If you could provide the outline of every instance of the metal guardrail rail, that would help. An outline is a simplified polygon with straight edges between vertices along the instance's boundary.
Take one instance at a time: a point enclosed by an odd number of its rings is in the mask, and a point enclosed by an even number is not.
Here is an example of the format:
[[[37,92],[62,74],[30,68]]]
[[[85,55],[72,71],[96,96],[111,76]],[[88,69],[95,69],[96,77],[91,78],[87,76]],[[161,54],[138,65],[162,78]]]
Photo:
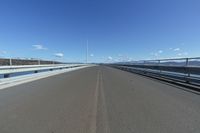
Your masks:
[[[124,70],[145,75],[155,76],[158,77],[167,78],[175,81],[182,82],[189,84],[194,84],[192,85],[200,86],[200,57],[196,57],[198,58],[187,58],[173,59],[153,60],[138,61],[134,62],[125,63],[111,64],[112,67],[115,67]]]
[[[36,73],[43,71],[51,71],[59,69],[64,69],[77,67],[85,65],[83,64],[59,64],[55,65],[57,64],[53,64],[51,65],[31,65],[15,66],[1,66],[0,69],[0,75],[3,75],[4,78],[6,78],[10,77],[10,75],[19,73],[23,73],[27,72]]]
[[[11,65],[9,66],[16,65],[38,65],[53,64],[62,64],[62,63],[57,61],[45,60],[33,58],[0,58],[0,66],[6,66]]]

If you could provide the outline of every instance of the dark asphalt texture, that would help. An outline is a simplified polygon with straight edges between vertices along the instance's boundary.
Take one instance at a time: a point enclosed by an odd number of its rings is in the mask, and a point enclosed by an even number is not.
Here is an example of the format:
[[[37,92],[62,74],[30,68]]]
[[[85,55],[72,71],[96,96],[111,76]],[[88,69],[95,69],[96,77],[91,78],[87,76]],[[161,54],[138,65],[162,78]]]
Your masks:
[[[195,94],[184,90],[178,87],[160,82],[134,74],[108,67],[102,66],[95,66],[46,78],[20,85],[8,88],[0,91],[0,133],[200,133],[200,95]]]

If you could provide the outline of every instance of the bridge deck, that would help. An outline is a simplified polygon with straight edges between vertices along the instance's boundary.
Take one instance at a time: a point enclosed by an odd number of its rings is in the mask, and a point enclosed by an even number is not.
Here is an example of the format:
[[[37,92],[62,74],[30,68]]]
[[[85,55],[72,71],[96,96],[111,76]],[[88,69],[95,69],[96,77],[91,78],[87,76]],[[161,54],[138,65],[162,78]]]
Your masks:
[[[200,96],[198,95],[184,90],[184,88],[179,88],[130,73],[112,68],[100,66],[101,67],[92,67],[58,75],[9,88],[0,91],[0,132],[5,133],[200,133]]]

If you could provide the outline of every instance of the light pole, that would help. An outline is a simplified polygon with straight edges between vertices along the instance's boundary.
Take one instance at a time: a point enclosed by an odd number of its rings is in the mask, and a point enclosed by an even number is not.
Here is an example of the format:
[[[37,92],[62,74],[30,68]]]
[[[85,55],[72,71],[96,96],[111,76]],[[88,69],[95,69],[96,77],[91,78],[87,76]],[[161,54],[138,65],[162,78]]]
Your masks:
[[[86,50],[86,65],[88,62],[88,50],[89,52],[88,47],[88,41],[87,39]]]

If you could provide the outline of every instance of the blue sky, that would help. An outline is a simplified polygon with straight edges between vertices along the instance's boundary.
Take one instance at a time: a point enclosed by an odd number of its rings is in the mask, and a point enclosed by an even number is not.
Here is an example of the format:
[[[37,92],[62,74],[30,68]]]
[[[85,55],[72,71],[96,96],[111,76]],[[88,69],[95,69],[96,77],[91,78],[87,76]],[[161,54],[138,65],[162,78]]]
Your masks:
[[[86,45],[87,39],[89,42],[89,58],[90,62],[103,62],[127,60],[153,59],[162,58],[185,57],[193,57],[200,56],[200,0],[0,0],[0,57],[17,57],[38,58],[54,60],[73,61],[85,61]]]

